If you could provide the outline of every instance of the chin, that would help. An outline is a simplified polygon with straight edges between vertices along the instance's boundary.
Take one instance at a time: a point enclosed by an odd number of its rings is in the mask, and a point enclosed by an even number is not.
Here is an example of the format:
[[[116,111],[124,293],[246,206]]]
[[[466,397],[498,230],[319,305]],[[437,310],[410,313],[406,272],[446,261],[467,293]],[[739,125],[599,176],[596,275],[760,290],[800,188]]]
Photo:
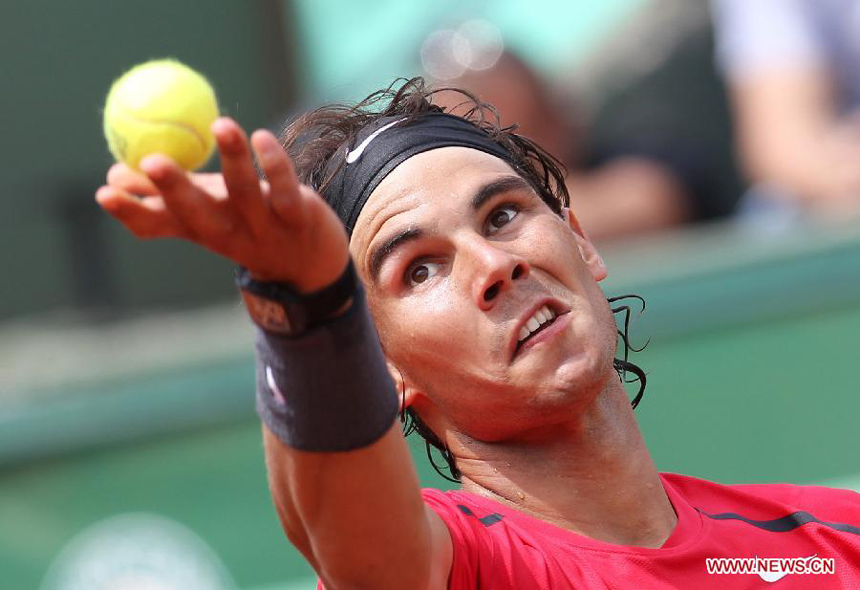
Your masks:
[[[531,405],[544,411],[562,412],[566,413],[580,409],[590,404],[605,388],[610,379],[617,378],[611,358],[607,359],[605,352],[594,349],[585,349],[567,357],[555,369],[551,375],[545,375],[538,381],[542,384],[535,389]]]
[[[617,378],[611,359],[607,362],[603,355],[593,350],[579,352],[569,357],[548,374],[545,366],[540,374],[523,375],[517,384],[511,383],[489,397],[497,400],[479,409],[471,408],[465,415],[482,417],[479,421],[470,420],[466,423],[458,424],[458,429],[479,441],[490,443],[527,438],[534,440],[555,431],[560,426],[565,427],[576,416],[584,413],[606,387],[609,379]]]

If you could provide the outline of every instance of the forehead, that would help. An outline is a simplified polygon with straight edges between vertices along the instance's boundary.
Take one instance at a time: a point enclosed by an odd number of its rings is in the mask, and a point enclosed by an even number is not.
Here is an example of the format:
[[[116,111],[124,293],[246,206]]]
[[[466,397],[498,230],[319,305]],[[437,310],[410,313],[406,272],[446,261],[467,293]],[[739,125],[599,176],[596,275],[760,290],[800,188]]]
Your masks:
[[[364,206],[356,222],[350,244],[350,251],[357,260],[361,260],[363,254],[383,226],[404,223],[418,216],[426,223],[432,223],[434,217],[454,213],[456,209],[468,207],[471,196],[477,188],[501,176],[509,176],[515,173],[508,164],[499,158],[476,149],[456,146],[449,146],[420,153],[408,159],[396,167],[373,191]]]

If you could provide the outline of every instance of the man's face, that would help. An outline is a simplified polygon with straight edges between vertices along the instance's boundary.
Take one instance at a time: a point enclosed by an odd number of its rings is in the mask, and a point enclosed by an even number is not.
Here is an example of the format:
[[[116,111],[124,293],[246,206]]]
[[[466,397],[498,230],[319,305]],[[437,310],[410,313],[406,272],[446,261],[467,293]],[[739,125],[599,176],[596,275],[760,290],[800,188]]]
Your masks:
[[[614,373],[615,325],[604,294],[597,284],[606,274],[602,261],[567,212],[559,218],[503,160],[471,148],[447,147],[421,153],[400,164],[373,192],[357,221],[349,248],[367,288],[368,304],[387,356],[403,375],[413,407],[437,433],[451,428],[483,441],[501,440],[568,424],[576,411],[592,400]]]

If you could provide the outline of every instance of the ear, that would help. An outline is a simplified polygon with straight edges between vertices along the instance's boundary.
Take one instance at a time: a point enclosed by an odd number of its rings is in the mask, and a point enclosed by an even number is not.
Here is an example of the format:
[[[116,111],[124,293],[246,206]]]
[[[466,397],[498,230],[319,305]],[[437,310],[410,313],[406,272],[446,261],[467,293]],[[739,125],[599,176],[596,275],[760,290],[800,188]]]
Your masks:
[[[601,281],[608,276],[608,270],[602,258],[574,215],[570,208],[563,208],[562,214],[569,226],[574,232],[580,254],[583,260],[596,281]]]
[[[394,382],[398,397],[398,402],[399,406],[398,411],[401,412],[405,409],[410,407],[416,398],[416,392],[413,388],[405,384],[404,377],[402,373],[390,360],[386,359],[386,364],[389,372]]]

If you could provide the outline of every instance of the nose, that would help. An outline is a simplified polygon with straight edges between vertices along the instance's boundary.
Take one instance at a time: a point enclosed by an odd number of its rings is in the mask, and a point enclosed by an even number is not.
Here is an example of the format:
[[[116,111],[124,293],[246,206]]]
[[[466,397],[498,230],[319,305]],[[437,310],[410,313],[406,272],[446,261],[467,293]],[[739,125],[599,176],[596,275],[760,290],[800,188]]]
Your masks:
[[[499,248],[487,241],[482,240],[472,245],[470,258],[473,272],[472,291],[473,298],[482,310],[489,310],[494,306],[500,294],[511,287],[517,281],[528,277],[530,270],[530,266],[524,258],[514,253]]]

